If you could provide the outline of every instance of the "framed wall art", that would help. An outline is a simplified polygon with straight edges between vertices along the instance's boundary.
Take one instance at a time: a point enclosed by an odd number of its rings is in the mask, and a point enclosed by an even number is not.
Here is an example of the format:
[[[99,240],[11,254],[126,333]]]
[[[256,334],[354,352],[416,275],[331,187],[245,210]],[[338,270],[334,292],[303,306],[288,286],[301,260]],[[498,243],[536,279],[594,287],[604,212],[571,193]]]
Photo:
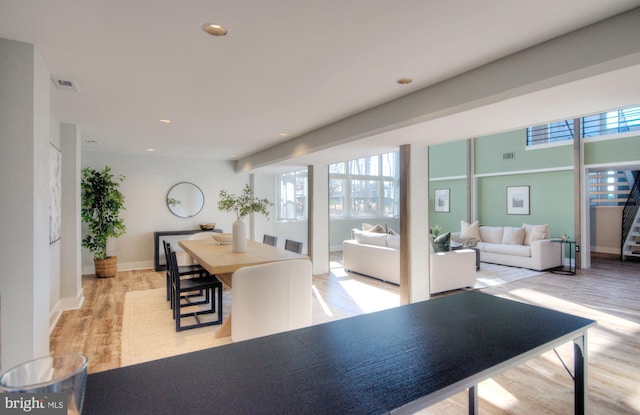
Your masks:
[[[50,144],[49,157],[49,170],[50,168],[49,181],[50,196],[49,203],[49,243],[51,244],[57,241],[61,238],[61,176],[62,178],[61,170],[62,166],[61,161],[62,156],[61,151],[54,146]]]
[[[507,214],[512,215],[530,215],[530,201],[529,196],[530,186],[507,186]]]
[[[435,189],[435,212],[450,212],[450,189]]]

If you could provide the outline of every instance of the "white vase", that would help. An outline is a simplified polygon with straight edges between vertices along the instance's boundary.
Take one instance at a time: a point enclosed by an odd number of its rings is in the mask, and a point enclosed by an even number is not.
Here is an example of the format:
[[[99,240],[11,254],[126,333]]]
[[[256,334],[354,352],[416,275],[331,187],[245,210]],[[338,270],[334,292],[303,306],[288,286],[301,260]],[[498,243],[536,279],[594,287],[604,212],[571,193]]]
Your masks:
[[[238,217],[238,219],[233,223],[232,232],[232,252],[247,252],[246,226],[242,219]]]

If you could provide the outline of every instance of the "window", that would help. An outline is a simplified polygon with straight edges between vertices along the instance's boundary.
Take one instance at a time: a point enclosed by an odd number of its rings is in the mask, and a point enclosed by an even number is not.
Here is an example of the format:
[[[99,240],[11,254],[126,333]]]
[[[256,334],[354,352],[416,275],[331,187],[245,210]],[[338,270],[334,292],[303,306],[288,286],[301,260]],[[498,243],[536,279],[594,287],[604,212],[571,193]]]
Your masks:
[[[552,143],[568,140],[572,140],[574,136],[574,127],[572,119],[562,121],[539,125],[527,128],[527,146]]]
[[[330,217],[335,218],[376,217],[393,217],[399,214],[397,175],[398,163],[398,152],[394,152],[329,165],[329,203]]]
[[[344,217],[344,213],[345,199],[344,195],[345,193],[345,180],[341,179],[329,178],[329,209],[331,217]]]
[[[307,216],[307,169],[293,172],[277,175],[278,194],[277,197],[278,202],[277,209],[277,220],[306,220]]]
[[[614,134],[624,133],[632,131],[640,130],[640,107],[635,106],[597,114],[588,115],[579,119],[582,133],[582,137],[586,138]],[[559,142],[573,139],[574,135],[574,119],[567,119],[567,120],[534,126],[527,128],[527,147],[543,144]]]
[[[587,116],[582,118],[583,128],[583,137],[593,137],[612,134],[626,133],[632,131],[640,130],[640,107],[630,107],[628,108],[620,109],[603,113]]]

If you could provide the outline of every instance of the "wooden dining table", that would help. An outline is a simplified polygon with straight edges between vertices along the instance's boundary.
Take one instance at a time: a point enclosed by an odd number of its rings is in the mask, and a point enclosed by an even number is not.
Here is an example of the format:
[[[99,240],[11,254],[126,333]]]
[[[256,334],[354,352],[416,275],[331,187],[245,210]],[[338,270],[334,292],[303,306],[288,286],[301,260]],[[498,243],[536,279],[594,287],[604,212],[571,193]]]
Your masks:
[[[232,252],[232,244],[219,244],[213,238],[200,240],[179,240],[179,246],[199,264],[210,273],[214,275],[231,289],[233,272],[243,267],[281,261],[300,259],[309,259],[308,256],[289,251],[251,240],[247,240],[247,252]],[[217,338],[231,336],[231,315],[223,321],[221,326],[213,336]]]

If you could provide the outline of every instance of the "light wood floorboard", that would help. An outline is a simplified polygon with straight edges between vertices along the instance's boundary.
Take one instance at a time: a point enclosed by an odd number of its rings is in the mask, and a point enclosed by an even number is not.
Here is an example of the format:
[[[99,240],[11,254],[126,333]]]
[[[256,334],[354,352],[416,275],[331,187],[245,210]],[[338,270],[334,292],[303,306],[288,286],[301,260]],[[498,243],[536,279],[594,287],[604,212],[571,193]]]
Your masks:
[[[589,361],[589,414],[640,414],[640,264],[628,262],[622,263],[614,259],[594,257],[592,268],[579,271],[575,277],[550,273],[483,290],[485,292],[598,320],[598,326],[590,330],[588,351]],[[165,274],[147,271],[120,272],[115,279],[98,279],[90,275],[82,277],[85,299],[81,309],[63,313],[51,335],[51,352],[80,351],[88,355],[90,362],[89,373],[120,367],[122,319],[124,296],[127,291],[165,287]],[[481,384],[479,388],[479,407],[481,414],[567,414],[573,412],[573,383],[554,353],[550,352]],[[370,287],[388,292],[391,304],[399,295],[398,286],[338,270],[332,273],[314,277],[314,285],[326,303],[348,315],[356,315],[368,311],[346,288],[355,280],[361,287]],[[423,410],[418,414],[468,414],[466,393],[461,393]],[[572,345],[568,344],[558,349],[558,353],[572,370]]]

